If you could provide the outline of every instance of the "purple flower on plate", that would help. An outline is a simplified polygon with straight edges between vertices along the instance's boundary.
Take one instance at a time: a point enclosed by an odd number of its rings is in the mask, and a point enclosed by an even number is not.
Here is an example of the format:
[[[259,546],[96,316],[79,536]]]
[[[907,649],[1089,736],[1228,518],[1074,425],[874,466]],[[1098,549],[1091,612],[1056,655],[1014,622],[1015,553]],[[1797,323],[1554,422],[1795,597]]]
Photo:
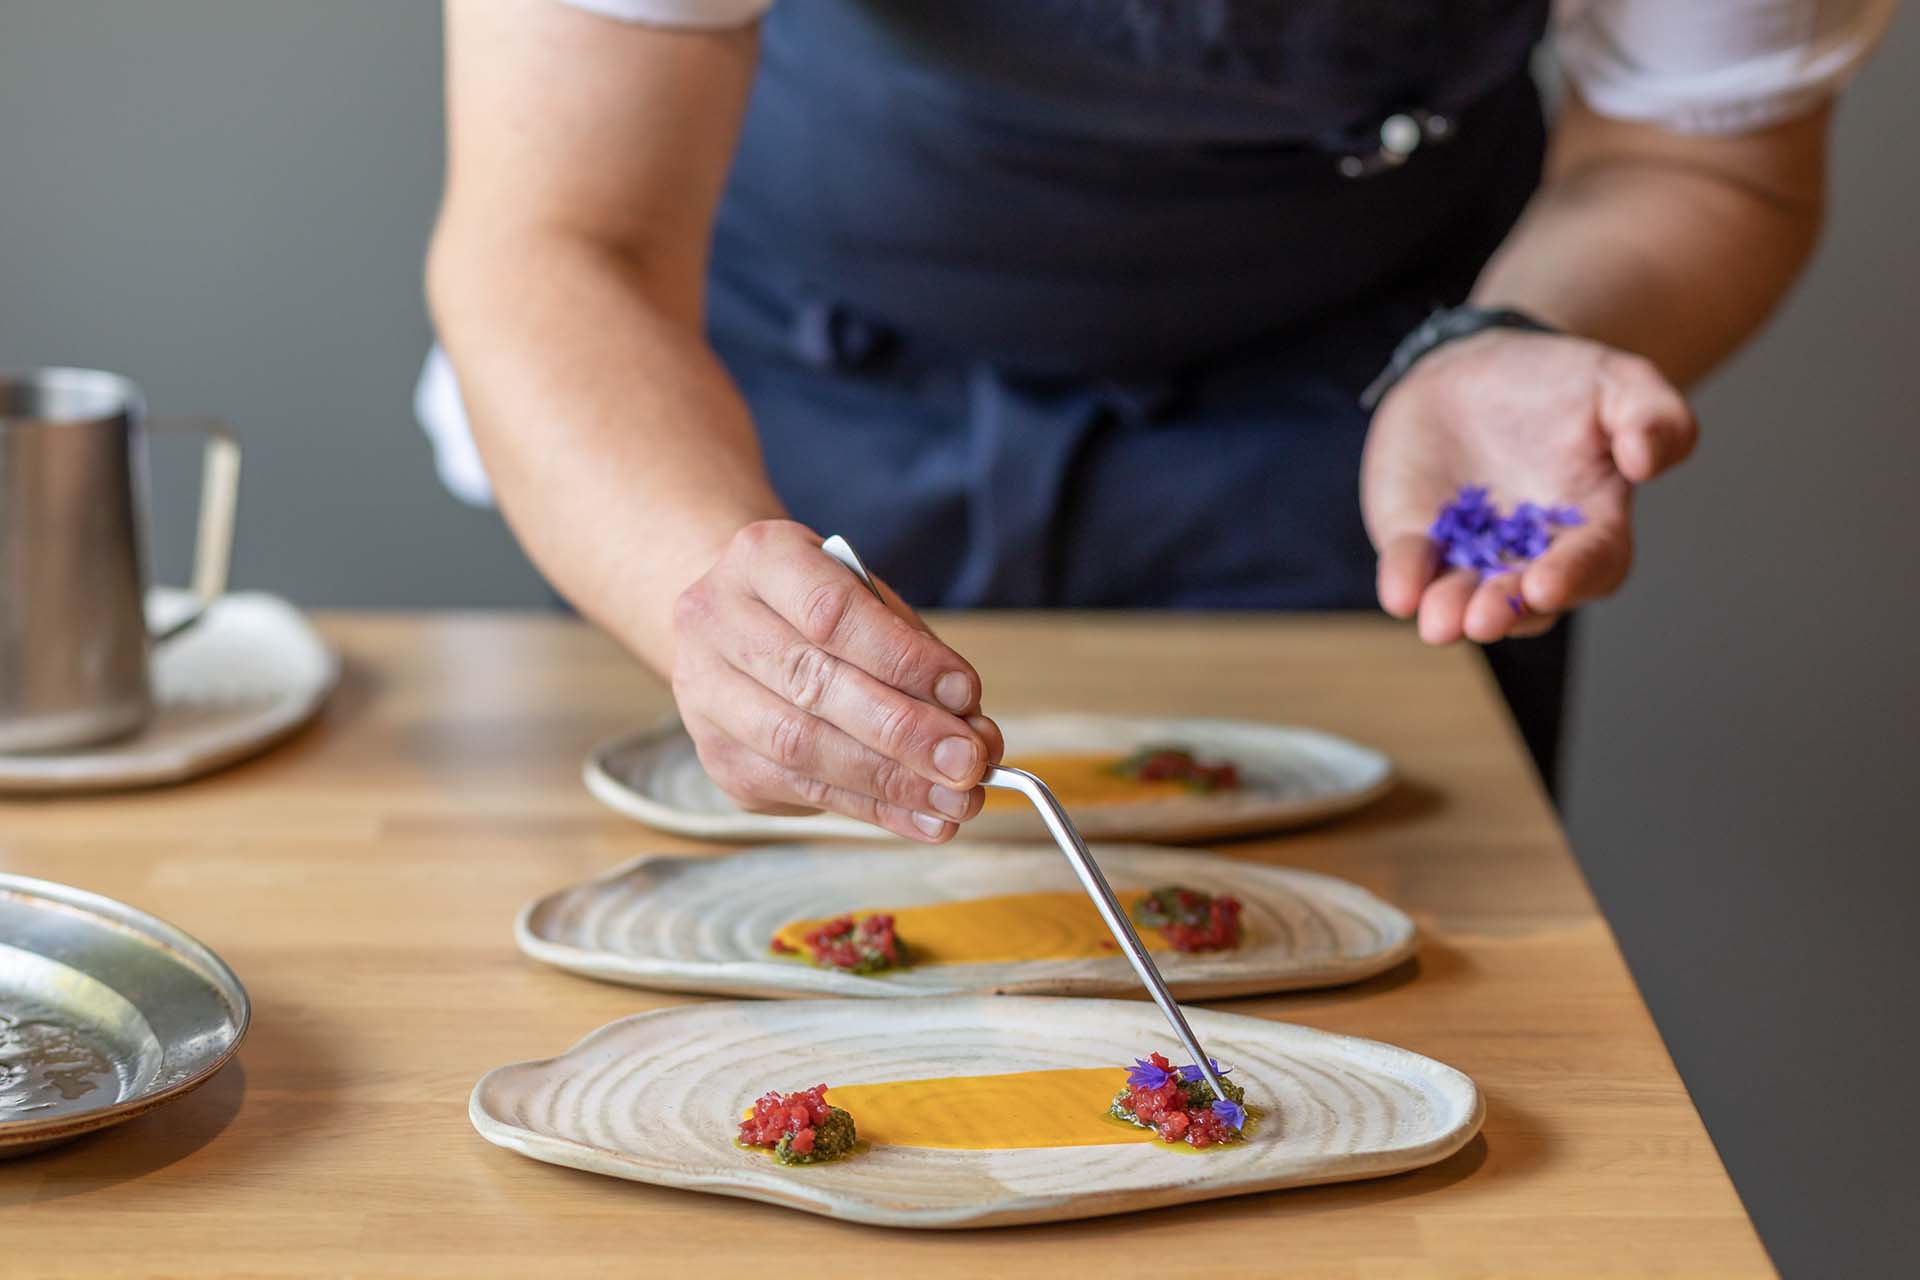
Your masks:
[[[1166,1084],[1169,1078],[1169,1073],[1148,1059],[1136,1059],[1133,1067],[1128,1070],[1127,1081],[1130,1086],[1138,1088],[1156,1089]]]
[[[1179,1072],[1182,1079],[1188,1082],[1194,1082],[1203,1079],[1203,1074],[1197,1064],[1189,1064],[1179,1068]],[[1209,1064],[1216,1075],[1223,1077],[1232,1073],[1233,1067],[1222,1068],[1216,1059],[1209,1058]]]
[[[1544,507],[1534,502],[1522,502],[1504,516],[1491,500],[1487,486],[1463,486],[1454,500],[1443,506],[1428,533],[1440,550],[1443,561],[1450,566],[1472,570],[1483,578],[1518,568],[1545,553],[1556,531],[1585,522],[1577,508],[1567,505]]]
[[[1210,1108],[1214,1116],[1237,1131],[1243,1130],[1246,1118],[1244,1108],[1239,1104],[1227,1099],[1220,1099],[1213,1102]]]

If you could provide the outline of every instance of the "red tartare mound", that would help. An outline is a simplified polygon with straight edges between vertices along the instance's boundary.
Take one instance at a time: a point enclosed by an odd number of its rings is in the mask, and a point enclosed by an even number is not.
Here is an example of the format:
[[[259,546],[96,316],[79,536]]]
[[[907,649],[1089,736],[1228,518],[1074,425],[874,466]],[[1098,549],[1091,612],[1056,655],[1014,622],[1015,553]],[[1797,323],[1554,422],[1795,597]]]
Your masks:
[[[1148,1060],[1166,1074],[1163,1083],[1156,1086],[1132,1084],[1115,1101],[1115,1107],[1156,1132],[1167,1143],[1186,1143],[1198,1149],[1240,1140],[1242,1133],[1213,1111],[1210,1104],[1194,1105],[1169,1060],[1155,1052]],[[1238,1096],[1238,1091],[1227,1087]]]
[[[856,921],[853,916],[842,916],[808,931],[802,936],[814,963],[855,972],[868,972],[904,964],[903,950],[895,934],[894,918],[891,914],[877,913]]]
[[[1202,924],[1190,924],[1174,921],[1161,927],[1163,936],[1176,951],[1186,953],[1218,951],[1232,949],[1238,945],[1240,934],[1239,917],[1243,906],[1236,898],[1229,896],[1212,897],[1207,909],[1209,918]]]
[[[1140,750],[1116,767],[1116,772],[1147,782],[1179,782],[1193,790],[1205,793],[1238,789],[1240,783],[1237,766],[1229,761],[1206,765],[1190,752],[1177,747],[1148,747]]]
[[[814,1150],[815,1126],[826,1120],[830,1109],[825,1096],[827,1087],[824,1083],[807,1090],[783,1094],[773,1090],[756,1100],[752,1114],[741,1123],[739,1137],[741,1143],[749,1146],[776,1147],[782,1138],[791,1137],[790,1150],[804,1156]]]
[[[1214,896],[1200,891],[1178,886],[1165,886],[1148,893],[1137,902],[1133,911],[1134,920],[1143,925],[1160,929],[1168,944],[1176,951],[1188,953],[1229,950],[1237,946],[1241,938],[1240,915],[1243,907],[1238,899],[1228,895]]]

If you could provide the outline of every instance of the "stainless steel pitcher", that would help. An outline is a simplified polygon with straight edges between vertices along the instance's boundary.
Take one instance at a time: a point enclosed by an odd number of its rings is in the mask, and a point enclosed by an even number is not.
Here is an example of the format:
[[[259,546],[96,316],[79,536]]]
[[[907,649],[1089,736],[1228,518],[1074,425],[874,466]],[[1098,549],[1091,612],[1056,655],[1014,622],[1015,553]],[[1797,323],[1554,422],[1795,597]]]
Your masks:
[[[225,589],[237,492],[239,446],[222,425],[204,420],[146,420],[142,396],[128,379],[103,371],[51,368],[0,376],[0,753],[41,752],[98,743],[135,732],[153,715],[149,651],[192,626]],[[193,583],[196,608],[158,631],[150,631],[144,607],[148,568],[145,544],[145,438],[150,432],[204,435],[206,444]]]

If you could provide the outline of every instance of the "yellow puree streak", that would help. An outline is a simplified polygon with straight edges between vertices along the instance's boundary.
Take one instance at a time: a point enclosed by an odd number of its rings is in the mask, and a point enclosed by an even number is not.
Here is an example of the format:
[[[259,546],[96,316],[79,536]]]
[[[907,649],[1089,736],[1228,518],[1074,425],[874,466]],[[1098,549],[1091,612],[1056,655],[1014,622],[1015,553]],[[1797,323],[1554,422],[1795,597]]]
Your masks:
[[[1228,1147],[1194,1148],[1184,1143],[1166,1144],[1153,1132],[1112,1116],[1106,1108],[1125,1084],[1126,1070],[1118,1066],[904,1080],[862,1085],[829,1085],[827,1101],[851,1113],[863,1145],[969,1150],[999,1150],[1149,1143],[1176,1154],[1205,1155]],[[1262,1112],[1249,1106],[1246,1134],[1251,1135]]]
[[[1176,780],[1145,781],[1111,774],[1105,771],[1128,757],[1120,754],[1059,754],[1009,758],[1003,763],[1029,771],[1044,781],[1069,813],[1077,807],[1140,804],[1192,795],[1186,784]],[[1012,809],[1031,806],[1024,796],[1002,789],[988,789],[985,798],[985,810]]]
[[[857,919],[876,912],[892,912],[897,936],[910,948],[912,964],[971,964],[1113,956],[1121,954],[1090,900],[1083,893],[1040,892],[996,896],[897,908],[863,908],[849,913]],[[775,937],[805,955],[804,933],[825,923],[825,919],[794,921],[779,928]],[[1136,926],[1149,949],[1167,949],[1161,930]],[[1116,890],[1116,895],[1129,912],[1144,890]]]
[[[972,1150],[1057,1147],[1158,1142],[1155,1134],[1109,1116],[1105,1109],[1125,1083],[1126,1071],[1115,1066],[907,1080],[873,1084],[829,1087],[827,1101],[852,1113],[860,1138],[875,1145]]]

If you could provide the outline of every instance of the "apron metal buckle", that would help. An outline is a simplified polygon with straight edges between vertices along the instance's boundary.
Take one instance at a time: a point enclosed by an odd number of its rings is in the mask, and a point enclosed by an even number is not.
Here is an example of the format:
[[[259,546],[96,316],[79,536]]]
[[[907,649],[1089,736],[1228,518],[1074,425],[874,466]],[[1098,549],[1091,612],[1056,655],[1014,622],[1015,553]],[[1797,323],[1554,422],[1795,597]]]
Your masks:
[[[1337,167],[1342,176],[1355,179],[1373,176],[1401,166],[1426,142],[1440,143],[1449,140],[1454,135],[1454,124],[1450,117],[1439,113],[1416,110],[1393,114],[1382,121],[1378,131],[1379,147],[1371,152],[1352,153],[1340,157]]]

